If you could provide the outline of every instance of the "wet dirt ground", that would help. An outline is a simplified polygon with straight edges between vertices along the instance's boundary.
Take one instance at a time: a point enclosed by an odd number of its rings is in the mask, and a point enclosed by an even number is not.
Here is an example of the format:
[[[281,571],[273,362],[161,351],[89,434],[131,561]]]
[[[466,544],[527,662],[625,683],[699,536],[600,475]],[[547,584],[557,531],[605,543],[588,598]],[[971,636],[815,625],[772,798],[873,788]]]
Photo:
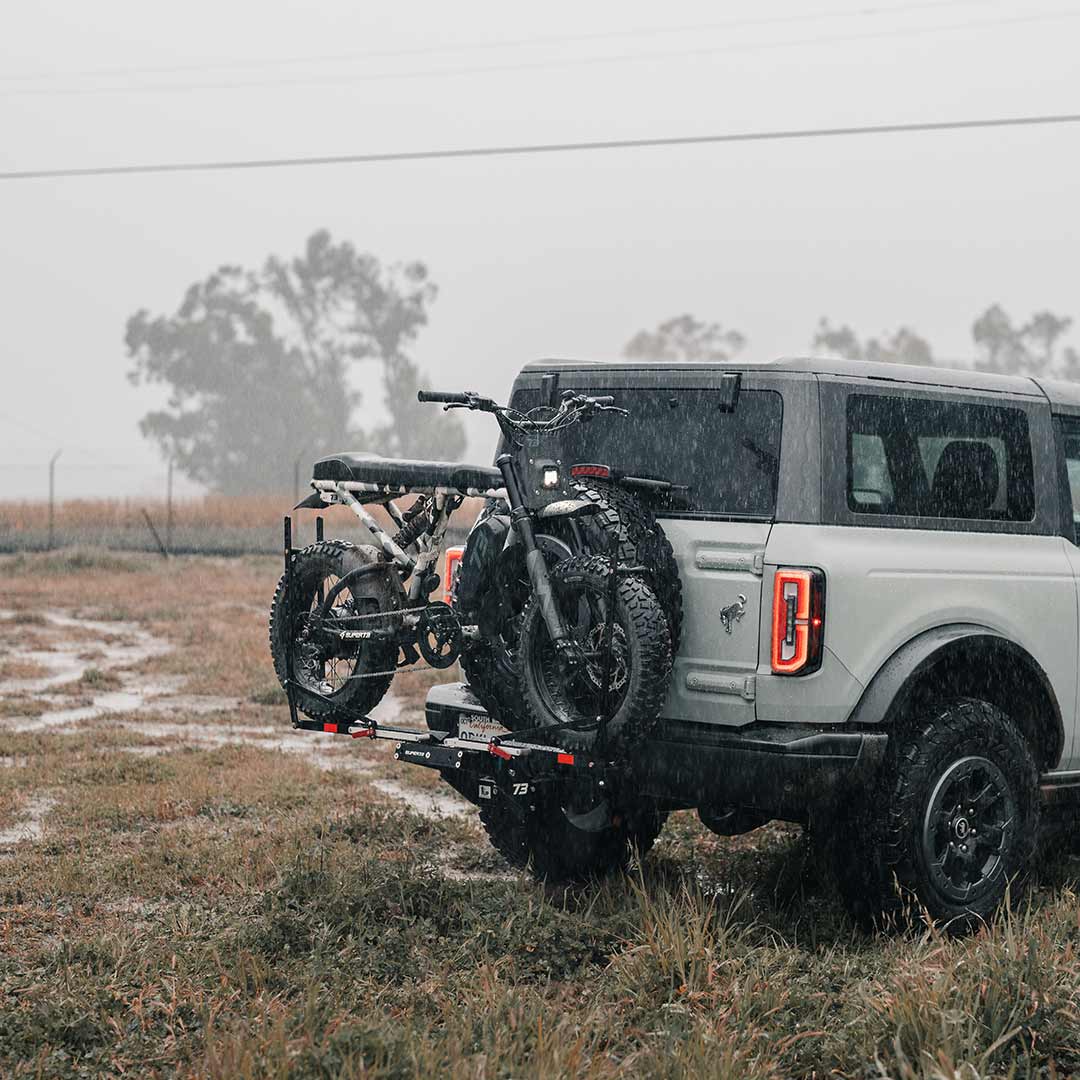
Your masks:
[[[181,675],[143,672],[149,661],[174,652],[175,644],[134,621],[96,618],[80,611],[50,608],[36,611],[31,619],[16,610],[0,610],[0,628],[7,630],[0,673],[1,730],[29,733],[51,740],[99,730],[139,735],[140,740],[117,748],[118,753],[155,757],[193,748],[245,745],[299,757],[322,769],[344,770],[359,776],[379,794],[429,819],[470,817],[472,808],[450,789],[412,784],[407,769],[404,776],[384,777],[386,755],[328,735],[292,731],[285,708],[256,707],[242,697],[191,691],[190,680]],[[0,853],[20,844],[41,842],[46,836],[46,817],[57,801],[51,792],[27,790],[11,821],[0,829]],[[423,726],[422,712],[390,692],[371,714],[380,722]],[[19,768],[26,758],[0,756],[0,767]],[[25,633],[11,632],[23,625]]]

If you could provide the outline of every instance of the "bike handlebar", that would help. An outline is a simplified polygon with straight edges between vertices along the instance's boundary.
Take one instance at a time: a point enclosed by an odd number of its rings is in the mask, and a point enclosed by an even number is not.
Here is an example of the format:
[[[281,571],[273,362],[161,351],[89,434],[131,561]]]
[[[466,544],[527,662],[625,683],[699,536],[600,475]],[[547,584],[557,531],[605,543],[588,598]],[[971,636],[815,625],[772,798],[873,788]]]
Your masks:
[[[470,403],[471,395],[462,393],[442,392],[419,390],[417,394],[417,400],[420,402],[429,402],[466,405]]]
[[[515,425],[520,428],[523,423],[538,431],[558,429],[560,422],[570,416],[587,420],[596,412],[611,412],[628,415],[627,410],[615,407],[613,395],[591,397],[564,390],[562,403],[554,417],[549,420],[531,420],[521,417],[516,420],[510,418],[512,410],[474,392],[455,393],[419,390],[416,397],[419,402],[433,402],[443,404],[445,409],[463,408],[495,414],[505,433]]]

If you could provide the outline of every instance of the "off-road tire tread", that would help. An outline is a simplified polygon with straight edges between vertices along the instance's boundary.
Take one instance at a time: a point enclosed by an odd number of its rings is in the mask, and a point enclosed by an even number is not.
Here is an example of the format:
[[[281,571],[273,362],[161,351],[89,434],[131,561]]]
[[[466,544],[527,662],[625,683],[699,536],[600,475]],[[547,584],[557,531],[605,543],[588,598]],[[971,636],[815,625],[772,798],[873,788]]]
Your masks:
[[[332,703],[305,692],[302,687],[294,686],[298,707],[310,717],[341,723],[355,722],[377,705],[391,685],[393,674],[382,678],[358,680],[351,684],[348,694],[338,693]],[[288,627],[282,626],[286,603],[286,591],[289,575],[283,574],[279,580],[272,601],[268,633],[274,669],[282,689],[287,691],[288,669],[287,653],[290,643],[287,639]],[[301,560],[308,561],[318,558],[340,562],[347,554],[357,550],[357,546],[348,540],[335,539],[318,542],[297,552],[292,572],[295,577]]]
[[[654,589],[663,607],[672,641],[671,652],[677,651],[683,616],[682,586],[672,546],[650,510],[633,493],[602,481],[575,481],[575,494],[599,507],[597,512],[581,520],[586,533],[600,532],[606,537],[615,537],[617,557],[623,565],[644,565],[649,569]],[[518,674],[504,671],[496,663],[489,647],[478,642],[461,656],[461,667],[472,691],[488,713],[495,719],[510,726],[520,708],[523,691]]]
[[[497,667],[491,646],[481,643],[464,651],[459,658],[460,665],[470,689],[488,714],[497,721],[505,723],[520,706],[521,690],[516,669],[510,678]]]
[[[683,619],[683,604],[682,583],[673,548],[662,527],[650,509],[636,495],[617,485],[596,480],[576,484],[580,498],[608,507],[605,513],[605,529],[613,512],[620,534],[619,559],[629,565],[644,565],[650,573],[654,590],[664,609],[672,642],[672,654],[678,653]]]
[[[584,882],[625,870],[636,853],[642,858],[649,851],[662,830],[668,814],[650,805],[640,808],[617,826],[599,833],[589,834],[573,828],[562,815],[561,808],[556,805],[533,813],[523,821],[508,811],[494,807],[481,807],[480,820],[493,846],[513,868],[528,872],[538,880],[554,884]]]

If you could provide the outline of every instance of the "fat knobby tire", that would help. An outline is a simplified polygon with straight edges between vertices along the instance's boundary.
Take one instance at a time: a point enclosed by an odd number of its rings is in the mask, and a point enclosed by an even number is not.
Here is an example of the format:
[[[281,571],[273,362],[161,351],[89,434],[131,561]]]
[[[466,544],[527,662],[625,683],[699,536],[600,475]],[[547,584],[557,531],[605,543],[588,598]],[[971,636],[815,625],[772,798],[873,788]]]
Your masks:
[[[319,584],[330,576],[341,578],[354,569],[380,560],[379,552],[371,545],[358,546],[342,539],[316,543],[296,553],[291,572],[280,579],[273,598],[269,627],[269,640],[275,671],[282,688],[288,692],[289,652],[293,649],[298,615],[309,610]],[[348,680],[339,691],[323,696],[293,681],[293,691],[298,708],[310,717],[341,723],[351,723],[363,718],[382,698],[391,684],[393,675],[375,678]],[[355,673],[393,669],[397,656],[397,646],[365,646],[356,664]],[[376,598],[379,610],[391,610],[399,606],[397,594],[386,575],[371,575],[362,581],[365,594]]]
[[[480,818],[491,843],[512,867],[530,872],[537,880],[554,884],[584,882],[626,869],[635,855],[644,856],[652,846],[663,827],[667,814],[659,810],[651,803],[644,803],[631,812],[617,817],[611,827],[593,832],[579,829],[569,821],[557,800],[548,797],[523,819],[497,806],[481,807]]]
[[[1036,845],[1040,815],[1037,768],[1029,746],[1013,721],[993,705],[976,699],[956,699],[940,704],[934,712],[892,733],[879,781],[850,808],[829,834],[817,840],[833,847],[833,866],[848,907],[858,918],[883,924],[908,922],[925,910],[933,920],[957,931],[968,930],[989,918],[1008,895],[1014,903],[1020,895]],[[936,887],[927,868],[922,843],[922,828],[936,784],[953,764],[970,755],[989,759],[1003,774],[1017,811],[1010,841],[1001,855],[1000,870],[966,901],[958,903]]]
[[[629,575],[618,578],[616,608],[626,633],[628,669],[626,690],[614,715],[608,718],[607,733],[610,743],[622,750],[643,740],[654,727],[668,690],[672,663],[671,640],[664,611],[651,587],[639,576]],[[564,716],[554,715],[546,703],[539,684],[533,654],[548,646],[547,630],[537,597],[533,596],[524,613],[518,652],[518,668],[523,692],[519,728],[551,726],[575,719],[568,704]],[[607,592],[611,561],[603,556],[577,556],[556,565],[551,571],[551,582],[556,595],[578,596],[584,591]],[[553,736],[559,745],[571,750],[589,750],[595,743],[598,732],[563,730]]]
[[[653,588],[664,610],[673,654],[677,649],[681,630],[683,609],[681,580],[671,544],[652,514],[634,494],[611,484],[592,480],[575,484],[576,495],[597,505],[597,512],[579,520],[579,526],[590,554],[607,555],[613,538],[617,557],[623,565],[643,565],[649,574]],[[478,700],[492,717],[510,727],[519,726],[523,691],[518,667],[497,647],[481,641],[474,644],[463,653],[460,661],[465,677]],[[487,587],[498,587],[492,582]]]
[[[604,505],[604,530],[618,530],[620,539],[619,559],[627,565],[643,565],[651,576],[653,588],[664,609],[672,644],[673,655],[678,651],[683,618],[682,584],[672,545],[651,511],[631,492],[614,484],[591,480],[586,484],[578,484],[579,497]]]
[[[482,642],[464,650],[459,659],[462,670],[472,692],[488,714],[494,719],[505,724],[520,710],[521,689],[516,665],[507,657],[499,655],[491,645]]]

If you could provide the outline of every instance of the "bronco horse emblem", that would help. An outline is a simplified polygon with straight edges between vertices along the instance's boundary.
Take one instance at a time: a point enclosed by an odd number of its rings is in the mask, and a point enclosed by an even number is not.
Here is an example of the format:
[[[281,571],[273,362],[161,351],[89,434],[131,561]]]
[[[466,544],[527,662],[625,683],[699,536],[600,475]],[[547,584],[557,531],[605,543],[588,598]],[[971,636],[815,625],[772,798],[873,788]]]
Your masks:
[[[733,630],[733,623],[741,620],[745,613],[745,606],[747,602],[747,597],[743,594],[739,594],[737,600],[733,603],[721,609],[720,614],[720,619],[727,634],[732,634]]]

